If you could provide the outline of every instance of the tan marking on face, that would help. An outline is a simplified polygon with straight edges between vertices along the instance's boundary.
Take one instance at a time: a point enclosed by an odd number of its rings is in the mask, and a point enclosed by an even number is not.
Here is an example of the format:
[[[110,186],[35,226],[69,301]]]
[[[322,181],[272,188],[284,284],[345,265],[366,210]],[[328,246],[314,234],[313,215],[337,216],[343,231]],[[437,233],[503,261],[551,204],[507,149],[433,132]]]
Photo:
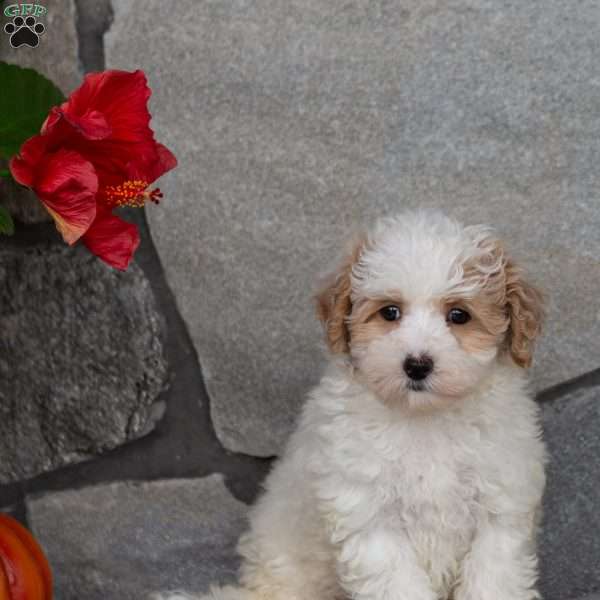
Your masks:
[[[402,302],[390,298],[382,299],[363,299],[356,302],[348,321],[350,336],[353,345],[362,346],[367,346],[375,339],[392,331],[398,327],[401,321],[401,317],[398,321],[388,321],[383,318],[379,311],[384,307],[393,305],[398,307],[402,313]]]
[[[487,295],[483,293],[472,299],[466,300],[447,299],[442,305],[442,311],[445,317],[452,308],[459,308],[470,314],[471,318],[466,324],[456,324],[448,322],[449,328],[465,352],[476,353],[489,350],[500,345],[508,328],[509,320],[506,310]]]
[[[477,318],[464,325],[453,325],[452,329],[464,348],[468,351],[489,348],[495,343],[503,347],[518,366],[527,367],[531,365],[535,340],[539,336],[544,315],[543,297],[540,291],[525,279],[524,271],[507,256],[502,242],[498,240],[487,240],[491,247],[489,253],[480,258],[478,264],[464,264],[465,279],[481,279],[481,289],[476,297],[462,301],[465,306],[472,308],[472,314]],[[460,300],[455,299],[455,304],[461,309]],[[498,264],[498,268],[490,270],[490,266]]]
[[[449,327],[465,351],[475,353],[489,350],[501,346],[506,336],[510,321],[505,296],[504,268],[499,258],[504,251],[499,241],[494,243],[490,253],[480,257],[477,264],[464,264],[464,276],[466,280],[477,280],[481,286],[477,295],[472,298],[448,298],[444,303],[445,315],[452,308],[456,307],[467,311],[471,316],[471,320],[462,325],[449,323]],[[499,265],[496,271],[489,269],[497,263]]]

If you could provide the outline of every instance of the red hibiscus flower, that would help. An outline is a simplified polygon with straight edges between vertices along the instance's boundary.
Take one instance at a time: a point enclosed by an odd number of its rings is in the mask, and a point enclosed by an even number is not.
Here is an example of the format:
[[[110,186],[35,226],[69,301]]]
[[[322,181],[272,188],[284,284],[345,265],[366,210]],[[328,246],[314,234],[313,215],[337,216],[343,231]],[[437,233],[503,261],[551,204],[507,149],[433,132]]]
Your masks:
[[[150,116],[147,105],[151,93],[143,71],[128,72],[111,70],[87,75],[83,83],[63,104],[52,109],[39,134],[26,141],[10,163],[11,172],[16,181],[33,189],[54,219],[65,241],[72,244],[81,239],[88,249],[113,267],[126,269],[139,243],[139,234],[136,226],[123,220],[112,212],[114,208],[125,206],[141,207],[148,201],[157,202],[162,196],[159,189],[151,189],[151,184],[164,173],[176,166],[176,158],[166,147],[156,142],[149,126]]]

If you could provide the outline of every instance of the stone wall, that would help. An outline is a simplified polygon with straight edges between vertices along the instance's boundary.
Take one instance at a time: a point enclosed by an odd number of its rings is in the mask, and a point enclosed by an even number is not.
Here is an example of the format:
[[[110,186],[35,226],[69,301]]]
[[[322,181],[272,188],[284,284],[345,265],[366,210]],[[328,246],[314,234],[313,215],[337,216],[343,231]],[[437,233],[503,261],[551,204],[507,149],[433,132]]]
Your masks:
[[[348,233],[380,215],[422,206],[441,208],[465,221],[492,223],[549,295],[549,320],[532,375],[551,455],[540,551],[544,599],[582,600],[600,592],[600,520],[596,507],[600,500],[600,215],[598,160],[600,10],[595,3],[527,2],[463,0],[441,3],[427,0],[214,2],[139,0],[58,0],[48,4],[47,31],[39,48],[13,50],[0,35],[0,59],[40,69],[69,93],[86,71],[104,68],[146,69],[152,89],[153,128],[180,159],[180,167],[160,181],[166,197],[161,206],[128,215],[141,227],[142,243],[133,266],[125,275],[112,271],[80,249],[65,247],[35,201],[2,183],[1,198],[19,220],[15,237],[0,239],[0,378],[0,505],[32,528],[46,549],[55,571],[57,600],[133,600],[159,588],[205,589],[209,581],[233,579],[237,562],[233,548],[264,475],[285,442],[306,392],[318,379],[322,361],[320,332],[312,311],[311,297],[317,275],[327,268]]]
[[[227,449],[264,456],[279,452],[306,390],[318,377],[321,356],[315,350],[321,335],[310,302],[316,274],[328,266],[350,231],[379,216],[421,206],[441,208],[467,222],[493,224],[550,295],[548,326],[533,374],[537,390],[597,368],[600,282],[600,223],[596,171],[600,140],[596,133],[600,71],[595,23],[600,24],[600,11],[592,4],[567,12],[561,2],[533,1],[519,8],[505,2],[361,2],[281,1],[200,3],[190,0],[177,2],[177,26],[161,26],[174,18],[169,3],[115,2],[116,16],[106,39],[107,64],[130,69],[142,66],[155,75],[153,104],[158,132],[181,159],[181,167],[164,179],[177,190],[162,210],[149,212],[153,238],[203,366],[217,435]]]

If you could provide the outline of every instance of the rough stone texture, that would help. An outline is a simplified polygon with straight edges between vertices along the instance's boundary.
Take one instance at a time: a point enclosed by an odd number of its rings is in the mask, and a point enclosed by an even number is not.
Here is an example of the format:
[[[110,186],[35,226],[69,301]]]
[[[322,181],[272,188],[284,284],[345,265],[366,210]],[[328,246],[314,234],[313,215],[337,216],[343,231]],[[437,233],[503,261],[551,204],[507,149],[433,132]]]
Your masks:
[[[231,496],[224,486],[221,476],[215,475],[204,479],[160,481],[140,484],[119,483],[49,494],[29,500],[28,506],[34,532],[47,553],[55,575],[56,600],[143,600],[151,591],[185,588],[189,591],[204,591],[210,582],[227,582],[234,578],[238,563],[234,553],[237,540],[245,525],[246,507]]]
[[[52,220],[51,216],[37,197],[34,192],[25,187],[19,186],[16,182],[6,179],[0,179],[0,204],[6,208],[14,218],[22,223],[29,224],[47,222]],[[0,168],[7,168],[7,161],[0,161]]]
[[[577,598],[593,592],[600,594],[600,394],[600,387],[573,392],[543,407],[543,426],[550,453],[550,462],[547,470],[548,480],[545,498],[543,532],[539,546],[543,599],[548,600],[563,600],[567,598]]]
[[[46,26],[46,31],[40,39],[40,44],[35,48],[24,46],[15,49],[10,46],[8,35],[0,30],[0,60],[35,69],[50,79],[67,95],[80,83],[82,75],[79,67],[77,34],[75,26],[75,6],[72,0],[56,0],[51,3],[44,4],[48,10],[47,14],[38,19]],[[0,204],[6,206],[14,217],[24,223],[33,223],[52,220],[33,193],[0,179]],[[2,13],[0,29],[11,19],[4,16],[3,9],[12,2],[0,2]],[[0,162],[0,168],[5,168],[6,164]]]
[[[104,69],[104,57],[103,36],[112,21],[112,8],[110,0],[75,0],[77,16],[77,27],[79,34],[79,54],[86,71],[99,71]]]
[[[0,482],[16,480],[86,458],[143,435],[152,429],[161,407],[156,401],[166,379],[166,365],[162,354],[161,323],[150,287],[141,270],[133,265],[126,274],[112,270],[82,247],[70,248],[58,241],[42,242],[24,246],[0,240],[0,368]]]
[[[465,221],[493,223],[550,294],[549,322],[533,376],[539,389],[599,366],[600,206],[598,199],[600,60],[600,9],[590,0],[569,8],[562,1],[394,0],[376,2],[299,0],[177,2],[177,11],[161,0],[114,0],[115,20],[106,38],[107,66],[147,69],[154,92],[152,106],[157,136],[176,152],[181,166],[162,181],[167,196],[160,210],[149,211],[151,229],[169,280],[196,346],[212,400],[212,414],[219,438],[230,449],[264,456],[279,451],[306,389],[317,380],[322,360],[317,348],[321,336],[309,300],[316,274],[331,263],[349,228],[404,207],[437,206]]]

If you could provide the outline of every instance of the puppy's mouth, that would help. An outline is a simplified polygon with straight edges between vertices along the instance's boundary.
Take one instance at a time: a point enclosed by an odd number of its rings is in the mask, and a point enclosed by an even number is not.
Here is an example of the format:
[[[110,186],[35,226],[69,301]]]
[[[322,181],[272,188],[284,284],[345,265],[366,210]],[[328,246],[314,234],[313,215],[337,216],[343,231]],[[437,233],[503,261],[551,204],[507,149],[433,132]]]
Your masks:
[[[407,388],[411,391],[417,392],[424,391],[428,388],[427,387],[424,381],[412,380],[412,379],[407,381]]]

